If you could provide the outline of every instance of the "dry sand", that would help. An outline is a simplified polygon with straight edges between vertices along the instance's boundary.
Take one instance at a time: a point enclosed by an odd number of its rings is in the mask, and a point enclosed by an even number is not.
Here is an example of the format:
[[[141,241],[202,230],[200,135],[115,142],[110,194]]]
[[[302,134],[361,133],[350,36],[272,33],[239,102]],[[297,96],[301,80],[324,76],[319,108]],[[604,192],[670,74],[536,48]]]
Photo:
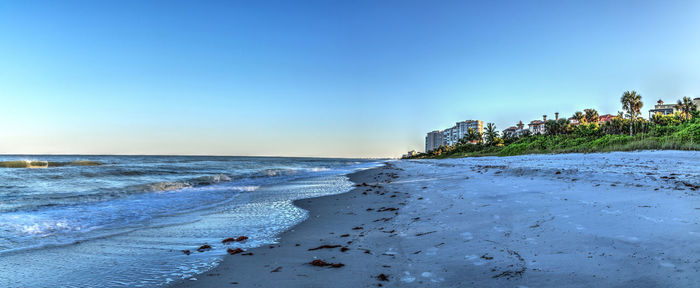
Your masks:
[[[358,172],[349,176],[354,183],[368,183],[344,194],[295,201],[295,204],[310,211],[309,219],[281,235],[278,244],[248,250],[254,254],[227,256],[219,267],[196,278],[176,283],[176,287],[620,287],[696,287],[700,280],[700,204],[698,194],[700,152],[655,152],[526,156],[522,157],[410,161],[393,162],[385,167]],[[316,259],[345,265],[339,268],[313,266],[308,263]],[[323,244],[340,247],[310,250]]]

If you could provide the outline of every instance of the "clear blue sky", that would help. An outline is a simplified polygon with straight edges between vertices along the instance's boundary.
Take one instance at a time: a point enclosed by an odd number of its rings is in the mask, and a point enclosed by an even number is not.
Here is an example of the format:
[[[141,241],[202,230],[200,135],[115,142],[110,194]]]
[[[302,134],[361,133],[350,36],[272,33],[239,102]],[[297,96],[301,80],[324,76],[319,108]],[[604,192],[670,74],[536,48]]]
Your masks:
[[[634,89],[642,93],[646,111],[659,97],[671,102],[683,96],[700,97],[700,1],[244,1],[20,1],[0,1],[0,153],[202,154],[371,157],[399,155],[410,149],[422,150],[425,132],[445,128],[460,120],[477,119],[496,123],[499,129],[556,112],[566,116],[588,107],[599,109],[601,114],[618,112],[621,92]]]

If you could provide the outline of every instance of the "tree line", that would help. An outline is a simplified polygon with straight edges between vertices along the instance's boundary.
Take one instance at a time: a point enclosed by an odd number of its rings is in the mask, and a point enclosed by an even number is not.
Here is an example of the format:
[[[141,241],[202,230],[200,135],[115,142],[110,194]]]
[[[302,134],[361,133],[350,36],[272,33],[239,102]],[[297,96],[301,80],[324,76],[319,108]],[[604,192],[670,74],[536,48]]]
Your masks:
[[[501,155],[514,149],[508,149],[511,144],[531,147],[533,142],[548,142],[550,146],[557,146],[556,150],[539,143],[538,151],[567,151],[566,147],[575,148],[577,144],[584,152],[587,145],[594,147],[601,143],[587,143],[603,138],[607,140],[614,139],[611,145],[634,141],[636,136],[640,136],[649,142],[645,137],[655,137],[656,141],[666,142],[670,140],[677,141],[688,141],[693,145],[700,142],[700,122],[696,104],[688,97],[683,97],[673,107],[678,111],[671,115],[654,114],[648,121],[640,116],[643,105],[641,94],[635,91],[625,91],[620,98],[622,111],[607,121],[601,122],[599,112],[590,108],[577,111],[569,118],[551,119],[544,122],[544,135],[534,135],[528,130],[523,130],[519,133],[498,132],[495,123],[487,123],[482,134],[470,128],[468,132],[457,144],[449,146],[444,145],[426,153],[421,153],[411,158],[418,158],[448,156],[456,154],[465,156],[494,155]],[[523,129],[524,124],[520,120],[518,127]],[[649,147],[656,147],[648,142]],[[549,137],[549,139],[539,139],[542,137]]]

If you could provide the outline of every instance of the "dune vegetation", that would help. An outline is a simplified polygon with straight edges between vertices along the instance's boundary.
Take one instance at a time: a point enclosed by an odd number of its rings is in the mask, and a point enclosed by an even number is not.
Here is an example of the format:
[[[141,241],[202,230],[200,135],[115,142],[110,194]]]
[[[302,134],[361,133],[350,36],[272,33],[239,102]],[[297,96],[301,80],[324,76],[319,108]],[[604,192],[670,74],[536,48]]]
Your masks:
[[[605,122],[599,121],[597,112],[593,109],[586,109],[582,112],[576,112],[571,119],[576,119],[578,123],[573,123],[566,119],[549,120],[545,122],[545,133],[534,135],[527,131],[519,135],[496,132],[494,123],[488,123],[484,133],[480,134],[472,131],[457,144],[452,146],[443,146],[427,153],[421,153],[409,158],[442,158],[488,156],[510,156],[528,154],[561,153],[583,153],[646,150],[700,150],[700,114],[694,104],[686,97],[678,102],[676,106],[677,112],[672,115],[654,115],[648,120],[638,117],[642,106],[640,95],[633,91],[624,93],[621,100],[624,112],[619,112],[617,116]]]

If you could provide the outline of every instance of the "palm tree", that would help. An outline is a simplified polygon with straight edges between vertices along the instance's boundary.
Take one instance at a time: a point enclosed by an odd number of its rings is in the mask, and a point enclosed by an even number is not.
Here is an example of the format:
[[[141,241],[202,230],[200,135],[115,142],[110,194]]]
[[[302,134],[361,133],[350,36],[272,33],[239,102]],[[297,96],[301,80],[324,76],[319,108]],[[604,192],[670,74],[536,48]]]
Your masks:
[[[682,116],[684,120],[689,120],[692,116],[691,117],[691,112],[697,109],[697,107],[695,103],[687,96],[682,98],[682,100],[678,100],[677,104],[675,106],[676,109],[680,111]]]
[[[552,136],[555,135],[559,134],[559,127],[557,121],[553,120],[547,120],[549,121],[545,122],[545,134]]]
[[[481,142],[482,138],[482,135],[476,130],[472,128],[469,128],[466,137],[468,141],[474,141]]]
[[[561,118],[557,120],[558,130],[559,128],[559,134],[566,134],[570,133],[571,128],[570,121],[564,118]]]
[[[621,102],[623,106],[623,110],[625,110],[630,117],[631,122],[630,123],[630,136],[632,136],[633,130],[633,126],[636,116],[639,114],[643,104],[641,100],[642,96],[635,91],[625,91],[621,98]]]
[[[584,122],[585,121],[585,117],[583,113],[580,111],[578,111],[574,113],[572,117],[580,123]]]
[[[487,123],[485,131],[486,141],[487,139],[488,144],[493,144],[494,139],[498,137],[498,133],[496,129],[496,127],[494,123]]]
[[[594,109],[584,109],[585,117],[586,122],[591,123],[597,123],[599,119],[599,117],[598,112]]]

